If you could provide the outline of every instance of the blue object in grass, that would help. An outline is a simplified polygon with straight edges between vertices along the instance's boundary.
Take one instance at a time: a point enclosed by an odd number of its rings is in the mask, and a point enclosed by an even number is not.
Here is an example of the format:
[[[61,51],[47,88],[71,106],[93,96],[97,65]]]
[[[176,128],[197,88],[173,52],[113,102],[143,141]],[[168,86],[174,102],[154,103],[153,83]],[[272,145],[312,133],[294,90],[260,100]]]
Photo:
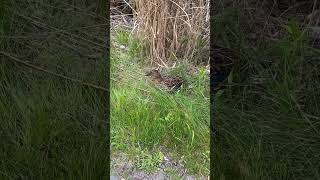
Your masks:
[[[218,73],[220,74],[216,74],[212,77],[211,78],[211,84],[214,85],[221,83],[228,77],[228,75],[224,73]]]
[[[219,85],[221,85],[228,77],[229,73],[223,72],[219,72],[211,76],[210,80],[211,86],[215,89],[219,87]]]
[[[223,83],[228,77],[232,69],[234,61],[237,57],[234,51],[228,48],[222,47],[217,45],[213,45],[212,48],[211,56],[214,65],[210,71],[212,72],[210,79],[210,86],[213,87],[213,90],[218,90],[223,84]]]

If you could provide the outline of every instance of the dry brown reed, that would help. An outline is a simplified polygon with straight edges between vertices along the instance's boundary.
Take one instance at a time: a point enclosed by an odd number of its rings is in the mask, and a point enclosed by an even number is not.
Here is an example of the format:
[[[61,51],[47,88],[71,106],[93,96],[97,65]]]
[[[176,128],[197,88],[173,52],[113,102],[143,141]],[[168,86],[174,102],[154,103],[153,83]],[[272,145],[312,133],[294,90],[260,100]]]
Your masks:
[[[136,31],[138,39],[145,44],[143,50],[149,58],[149,62],[153,65],[159,64],[159,66],[166,67],[170,66],[170,64],[174,64],[182,62],[192,63],[196,64],[202,62],[207,62],[209,58],[209,0],[135,0],[134,3],[135,9],[135,13],[134,17],[138,25]]]

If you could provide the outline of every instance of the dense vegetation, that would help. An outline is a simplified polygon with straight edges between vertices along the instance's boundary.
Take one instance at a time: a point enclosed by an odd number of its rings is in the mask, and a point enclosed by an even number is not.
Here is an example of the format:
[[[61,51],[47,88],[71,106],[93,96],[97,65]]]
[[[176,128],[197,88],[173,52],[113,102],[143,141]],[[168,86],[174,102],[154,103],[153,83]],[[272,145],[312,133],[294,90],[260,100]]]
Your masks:
[[[124,152],[134,161],[137,168],[147,171],[155,171],[164,159],[162,147],[169,151],[172,158],[185,166],[189,173],[208,176],[210,162],[213,169],[212,176],[216,179],[320,179],[320,141],[319,128],[320,112],[319,35],[317,31],[320,14],[318,1],[265,1],[231,0],[215,1],[211,4],[213,11],[210,24],[212,32],[211,42],[233,50],[237,56],[233,61],[234,65],[225,84],[225,88],[211,95],[211,118],[217,131],[211,151],[212,158],[209,162],[209,120],[210,106],[208,78],[205,73],[208,34],[207,21],[196,21],[207,14],[206,10],[194,11],[198,16],[185,16],[181,6],[172,12],[169,23],[188,22],[175,31],[170,31],[171,39],[161,36],[156,40],[167,43],[167,47],[146,45],[147,41],[129,31],[118,29],[111,34],[110,79],[110,112],[111,126],[106,123],[107,109],[107,93],[105,85],[109,79],[106,49],[108,45],[106,17],[100,15],[106,13],[102,0],[97,4],[93,1],[40,1],[2,0],[0,7],[0,179],[104,179],[109,175],[109,154],[108,131],[110,127],[112,153]],[[176,63],[176,68],[167,70],[169,74],[178,74],[188,81],[177,94],[169,94],[152,85],[144,75],[145,69],[156,64],[169,65]],[[163,50],[170,47],[172,51],[178,50],[168,45],[174,40],[176,46],[187,48],[175,52],[182,52],[189,48],[197,51],[176,57]],[[151,50],[168,58],[168,62],[152,61],[152,56],[144,56]],[[189,25],[199,36],[186,39]],[[152,26],[145,26],[144,33],[152,37]],[[153,7],[149,4],[142,9],[147,15]],[[165,17],[164,11],[154,11],[160,19]],[[197,68],[197,72],[190,75],[189,66]],[[196,29],[203,25],[205,30]],[[159,27],[165,33],[167,28]]]
[[[215,2],[213,7],[214,11],[211,27],[213,31],[212,40],[216,43],[236,51],[239,58],[234,60],[234,66],[227,88],[214,96],[213,111],[213,118],[218,132],[215,140],[212,163],[213,163],[215,179],[319,179],[320,159],[319,154],[320,150],[319,141],[320,98],[319,50],[319,36],[312,36],[309,30],[318,26],[319,13],[315,10],[319,9],[319,4],[309,1],[290,2],[278,4],[272,4],[271,2],[241,1],[234,2],[228,1]]]
[[[74,2],[70,1],[15,1],[1,1],[0,32],[0,132],[0,179],[100,179],[107,178],[109,174],[109,155],[108,136],[106,122],[107,103],[105,98],[107,93],[102,90],[85,85],[83,81],[104,87],[106,82],[106,55],[105,50],[107,45],[106,26],[102,17],[98,17],[95,11],[95,1],[81,1]],[[92,54],[96,56],[85,57]]]
[[[122,10],[129,5],[119,1],[114,1],[111,8],[111,26],[112,30],[111,37],[111,89],[110,93],[111,101],[111,128],[112,150],[113,154],[126,153],[138,168],[147,171],[156,170],[161,171],[160,167],[166,156],[179,165],[184,167],[188,174],[195,174],[205,177],[209,175],[209,144],[210,140],[209,131],[210,108],[209,77],[206,73],[205,67],[209,62],[209,19],[205,16],[210,14],[205,0],[189,1],[172,1],[168,0],[162,1],[156,1],[137,0],[128,2],[134,8],[133,15],[126,15]],[[145,76],[146,72],[154,68],[161,68],[162,72],[168,75],[178,75],[185,79],[185,83],[180,91],[175,94],[168,93],[152,82]],[[175,178],[183,178],[181,174]]]
[[[182,90],[175,94],[171,94],[156,87],[152,84],[144,74],[146,73],[144,69],[146,65],[138,56],[140,49],[136,48],[137,41],[127,32],[118,30],[113,35],[111,50],[111,90],[110,94],[111,98],[111,135],[112,149],[116,152],[118,151],[127,153],[135,160],[137,164],[143,163],[140,156],[141,152],[146,150],[152,156],[157,156],[160,146],[167,148],[174,159],[182,161],[190,172],[202,175],[209,175],[209,114],[210,110],[208,78],[203,67],[196,76],[191,76],[187,74],[183,65],[171,71],[172,74],[179,74],[188,80],[189,84],[185,84]],[[128,51],[117,48],[120,44],[128,47]],[[148,166],[158,166],[162,161],[152,163]],[[188,86],[192,86],[191,90]]]

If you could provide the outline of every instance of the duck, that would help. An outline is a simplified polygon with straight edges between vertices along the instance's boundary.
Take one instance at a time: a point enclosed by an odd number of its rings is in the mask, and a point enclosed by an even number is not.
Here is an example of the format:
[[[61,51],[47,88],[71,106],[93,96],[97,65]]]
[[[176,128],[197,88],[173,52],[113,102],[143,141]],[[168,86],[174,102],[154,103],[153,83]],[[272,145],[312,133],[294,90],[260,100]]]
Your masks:
[[[165,76],[161,75],[161,74],[158,69],[153,69],[145,74],[147,75],[145,76],[150,76],[152,79],[152,81],[161,86],[167,90],[171,92],[175,92],[180,89],[183,83],[185,82],[183,78],[179,76]]]

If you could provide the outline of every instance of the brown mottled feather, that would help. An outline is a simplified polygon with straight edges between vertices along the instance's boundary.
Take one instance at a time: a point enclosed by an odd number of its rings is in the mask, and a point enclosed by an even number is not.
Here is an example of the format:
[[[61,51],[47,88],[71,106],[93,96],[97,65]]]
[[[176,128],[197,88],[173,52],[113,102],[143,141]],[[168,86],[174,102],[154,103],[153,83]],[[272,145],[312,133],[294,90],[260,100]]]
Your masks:
[[[162,76],[158,70],[154,69],[145,75],[150,76],[151,76],[152,80],[156,83],[161,85],[170,90],[178,90],[180,88],[184,81],[181,77],[177,76]]]

